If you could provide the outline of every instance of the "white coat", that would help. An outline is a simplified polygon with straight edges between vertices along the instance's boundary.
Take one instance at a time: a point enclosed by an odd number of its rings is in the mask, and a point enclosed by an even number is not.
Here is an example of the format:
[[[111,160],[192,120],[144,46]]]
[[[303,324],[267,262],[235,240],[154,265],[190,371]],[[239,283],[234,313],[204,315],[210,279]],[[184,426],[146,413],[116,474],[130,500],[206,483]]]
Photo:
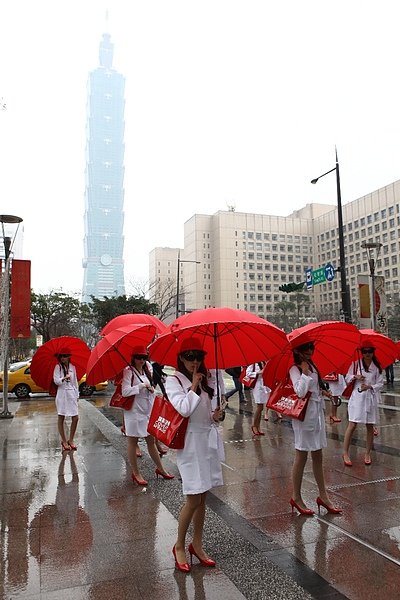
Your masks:
[[[348,383],[353,379],[354,373],[354,365],[358,365],[356,373],[360,373],[361,366],[361,373],[365,378],[362,382],[368,385],[372,385],[372,389],[361,392],[359,391],[361,382],[356,381],[348,403],[348,418],[350,422],[369,424],[375,424],[379,422],[378,407],[378,403],[380,396],[380,392],[384,385],[384,380],[383,373],[379,373],[379,370],[374,363],[371,363],[368,371],[365,370],[361,360],[359,366],[358,361],[351,365],[346,376],[346,382]]]
[[[246,370],[246,375],[252,379],[257,378],[255,386],[251,391],[252,396],[253,400],[256,404],[265,404],[269,397],[271,390],[268,386],[264,385],[263,380],[262,374],[259,374],[261,370],[258,363],[256,363],[248,366]]]
[[[124,410],[124,419],[126,434],[129,437],[134,437],[143,438],[149,435],[147,428],[151,411],[154,401],[155,393],[148,390],[147,387],[151,383],[145,374],[139,375],[138,371],[132,367],[128,366],[124,368],[121,388],[123,396],[127,396],[136,395],[133,404],[130,410]],[[147,363],[150,373],[152,373],[151,364]]]
[[[64,377],[64,372],[60,364],[56,365],[53,372],[53,378],[54,382],[57,387],[57,391],[55,401],[58,415],[67,416],[69,417],[78,415],[78,407],[79,389],[75,366],[70,363],[68,367],[68,373],[70,377],[70,381],[61,381]]]
[[[202,390],[200,396],[191,390],[191,381],[180,372],[176,372],[174,376],[167,376],[166,389],[169,400],[180,414],[185,417],[189,417],[188,425],[183,449],[177,451],[177,465],[182,479],[183,489],[183,494],[188,495],[200,494],[212,488],[223,484],[221,461],[225,460],[222,440],[218,431],[218,424],[213,421],[211,402],[207,393]]]
[[[318,374],[312,370],[309,375],[301,374],[297,365],[295,365],[290,368],[289,374],[295,391],[298,396],[302,398],[310,391],[311,395],[308,402],[305,418],[303,422],[296,419],[292,419],[292,423],[295,440],[295,449],[303,451],[315,451],[327,446],[325,423],[325,404],[319,389]]]

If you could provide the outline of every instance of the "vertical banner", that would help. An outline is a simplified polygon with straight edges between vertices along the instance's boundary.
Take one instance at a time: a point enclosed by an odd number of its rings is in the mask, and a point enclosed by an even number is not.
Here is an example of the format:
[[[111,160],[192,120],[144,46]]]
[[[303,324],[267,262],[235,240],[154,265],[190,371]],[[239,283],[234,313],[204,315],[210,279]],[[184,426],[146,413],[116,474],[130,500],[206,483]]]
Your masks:
[[[385,335],[389,334],[388,333],[387,304],[386,299],[385,284],[385,280],[383,276],[375,276],[375,297],[376,331]]]
[[[364,329],[371,328],[371,314],[372,316],[370,297],[370,280],[369,276],[359,275],[357,278],[358,283],[359,305],[359,313],[360,329]]]
[[[30,319],[31,297],[30,271],[31,261],[19,260],[12,260],[11,277],[11,314],[10,337],[14,339],[17,338],[30,338],[31,332]]]

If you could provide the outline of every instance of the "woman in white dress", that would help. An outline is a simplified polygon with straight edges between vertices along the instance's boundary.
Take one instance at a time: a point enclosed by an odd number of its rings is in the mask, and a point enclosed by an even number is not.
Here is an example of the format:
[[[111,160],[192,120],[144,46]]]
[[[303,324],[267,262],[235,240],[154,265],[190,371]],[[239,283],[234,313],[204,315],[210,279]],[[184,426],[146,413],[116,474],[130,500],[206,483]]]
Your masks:
[[[254,387],[251,391],[252,397],[255,404],[255,408],[253,417],[253,421],[251,429],[254,436],[263,436],[266,434],[260,430],[260,426],[262,413],[271,391],[269,387],[264,385],[263,380],[263,373],[266,363],[263,361],[248,365],[245,375],[251,379],[257,379]]]
[[[304,471],[308,456],[308,452],[311,452],[313,473],[319,490],[319,495],[316,500],[319,511],[322,505],[329,513],[336,514],[342,512],[340,508],[336,508],[332,505],[327,493],[324,476],[322,448],[326,447],[325,414],[324,397],[330,398],[331,394],[327,391],[316,366],[312,360],[312,356],[315,345],[311,342],[299,346],[293,350],[294,363],[289,372],[290,377],[294,390],[299,397],[304,398],[310,391],[310,395],[304,421],[293,419],[292,423],[295,441],[295,457],[292,472],[293,493],[290,502],[293,511],[295,507],[303,515],[313,515],[314,511],[307,507],[302,498],[301,489]]]
[[[331,413],[329,417],[330,424],[336,424],[341,422],[341,418],[337,417],[337,409],[341,402],[340,400],[340,396],[346,387],[346,383],[343,375],[335,372],[332,372],[325,376],[323,380],[327,385],[332,395],[331,404]]]
[[[221,462],[224,458],[223,447],[218,428],[218,423],[222,412],[221,408],[212,409],[212,400],[215,392],[210,386],[204,361],[205,353],[199,340],[194,337],[183,342],[180,348],[177,360],[177,369],[174,375],[167,378],[166,387],[169,400],[181,415],[189,418],[184,447],[176,452],[177,462],[183,485],[183,494],[187,497],[179,515],[177,539],[173,549],[176,567],[181,571],[186,573],[190,571],[190,567],[186,560],[185,548],[186,536],[190,523],[193,522],[193,539],[188,548],[191,558],[195,555],[203,566],[211,567],[215,566],[215,561],[208,557],[202,546],[207,491],[213,487],[223,485]]]
[[[58,362],[53,371],[53,380],[57,388],[55,400],[58,416],[58,430],[61,437],[62,451],[76,450],[77,446],[73,442],[76,431],[79,418],[78,413],[78,407],[79,389],[75,366],[70,362],[71,352],[67,349],[62,349],[57,356]],[[71,417],[70,433],[67,440],[65,429],[65,417]]]
[[[147,349],[143,346],[137,346],[132,349],[131,365],[124,368],[121,389],[124,397],[135,396],[132,407],[128,410],[124,410],[124,420],[126,435],[128,439],[128,457],[132,470],[131,476],[134,483],[144,486],[149,482],[143,478],[139,470],[136,451],[139,438],[145,438],[149,454],[156,466],[155,474],[166,479],[173,479],[174,476],[166,472],[161,462],[154,438],[148,433],[147,429],[150,415],[154,400],[155,394],[152,378],[152,371],[151,364],[147,362],[148,356]]]
[[[355,361],[350,367],[346,376],[346,382],[356,381],[348,403],[348,416],[349,422],[345,433],[343,459],[345,466],[352,467],[352,462],[349,455],[349,450],[352,437],[358,423],[365,423],[367,432],[366,439],[366,449],[364,459],[365,465],[369,466],[371,463],[371,451],[373,443],[374,427],[378,421],[378,401],[380,396],[380,392],[384,385],[384,381],[382,369],[375,355],[375,349],[370,346],[361,348],[362,360]]]

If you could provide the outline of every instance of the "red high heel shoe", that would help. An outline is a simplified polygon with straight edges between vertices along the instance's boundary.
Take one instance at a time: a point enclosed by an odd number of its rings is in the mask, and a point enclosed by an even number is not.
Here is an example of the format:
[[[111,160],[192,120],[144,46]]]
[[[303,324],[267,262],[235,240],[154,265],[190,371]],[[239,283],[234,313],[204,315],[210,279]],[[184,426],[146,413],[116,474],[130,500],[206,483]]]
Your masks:
[[[327,505],[320,497],[317,497],[316,502],[318,506],[318,513],[320,513],[320,507],[322,506],[329,512],[327,513],[335,514],[339,514],[343,512],[343,510],[339,508]]]
[[[158,479],[159,476],[163,477],[165,479],[169,480],[174,479],[174,475],[168,473],[164,473],[160,470],[157,468],[156,467],[155,473]]]
[[[191,565],[193,560],[193,554],[199,560],[202,566],[209,567],[214,567],[216,566],[216,562],[212,559],[211,558],[203,559],[198,555],[194,549],[194,548],[191,542],[188,548],[190,555]]]
[[[175,564],[176,568],[182,572],[187,573],[189,573],[191,568],[187,562],[183,563],[179,563],[177,560],[176,553],[175,544],[172,550],[172,552],[175,560]]]
[[[292,514],[294,510],[295,507],[298,510],[301,515],[310,516],[311,516],[315,514],[312,510],[307,508],[305,509],[301,508],[291,497],[290,502],[290,504],[292,508]]]
[[[69,443],[67,442],[62,441],[61,444],[62,448],[62,452],[67,451],[67,452],[71,451],[71,447]]]
[[[352,467],[353,465],[352,461],[350,459],[346,459],[344,455],[342,456],[344,465],[348,467]]]
[[[77,446],[71,441],[68,442],[68,443],[70,447],[70,449],[74,451],[77,450]]]
[[[133,474],[135,473],[131,473],[131,477],[133,482],[140,486],[146,486],[148,483],[149,482],[143,479],[140,479]]]

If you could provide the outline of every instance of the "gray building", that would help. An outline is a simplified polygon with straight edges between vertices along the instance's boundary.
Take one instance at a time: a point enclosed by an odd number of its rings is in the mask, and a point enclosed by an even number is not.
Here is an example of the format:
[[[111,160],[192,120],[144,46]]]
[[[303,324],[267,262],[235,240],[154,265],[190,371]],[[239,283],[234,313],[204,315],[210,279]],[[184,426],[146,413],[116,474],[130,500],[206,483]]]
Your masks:
[[[87,127],[84,232],[84,257],[83,261],[84,275],[82,298],[84,302],[89,302],[92,296],[100,298],[125,294],[123,253],[124,243],[123,231],[124,217],[123,209],[124,199],[124,98],[125,78],[113,68],[113,45],[110,40],[110,34],[104,33],[100,44],[99,57],[100,65],[89,74],[87,101]]]

